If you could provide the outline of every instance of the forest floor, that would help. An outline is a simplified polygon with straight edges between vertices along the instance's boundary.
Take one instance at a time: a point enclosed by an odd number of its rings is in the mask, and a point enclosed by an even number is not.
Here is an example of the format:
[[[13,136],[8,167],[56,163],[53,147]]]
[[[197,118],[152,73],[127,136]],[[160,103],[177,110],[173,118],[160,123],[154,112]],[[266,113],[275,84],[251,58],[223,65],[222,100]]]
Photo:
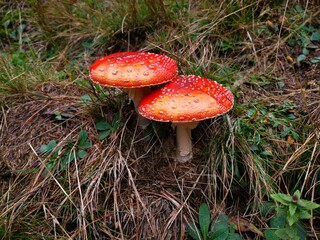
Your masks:
[[[171,2],[165,5],[163,1],[143,2],[129,1],[124,5],[114,3],[119,11],[119,17],[112,11],[106,15],[101,9],[105,3],[97,1],[96,5],[87,1],[67,1],[59,6],[50,0],[39,3],[1,3],[4,30],[0,32],[1,44],[0,105],[0,236],[4,239],[206,239],[203,232],[197,237],[192,236],[190,226],[192,222],[202,229],[203,219],[197,211],[203,202],[210,208],[210,223],[223,213],[228,216],[227,230],[230,235],[235,231],[241,239],[273,239],[269,235],[278,214],[275,210],[277,206],[285,207],[281,201],[276,204],[271,195],[277,193],[292,195],[297,189],[302,192],[301,198],[320,203],[319,165],[320,107],[320,35],[319,8],[317,4],[300,6],[296,0],[290,5],[258,2],[242,6],[242,1],[235,1],[235,7],[231,7],[226,1],[211,8],[208,0],[198,4]],[[88,70],[91,64],[100,57],[114,52],[128,50],[162,53],[172,57],[179,65],[179,74],[194,74],[213,79],[230,89],[236,98],[234,108],[224,116],[203,121],[192,131],[194,158],[185,164],[175,161],[175,132],[170,123],[152,122],[147,129],[140,129],[137,124],[138,113],[124,91],[95,84],[90,81]],[[288,215],[279,228],[308,239],[318,239],[320,235],[320,211],[311,209],[310,220],[298,219],[298,224],[289,225]],[[104,30],[90,24],[90,20],[105,24]],[[95,18],[87,14],[88,9],[94,12]],[[223,11],[220,20],[216,15]],[[307,210],[299,205],[299,211]]]

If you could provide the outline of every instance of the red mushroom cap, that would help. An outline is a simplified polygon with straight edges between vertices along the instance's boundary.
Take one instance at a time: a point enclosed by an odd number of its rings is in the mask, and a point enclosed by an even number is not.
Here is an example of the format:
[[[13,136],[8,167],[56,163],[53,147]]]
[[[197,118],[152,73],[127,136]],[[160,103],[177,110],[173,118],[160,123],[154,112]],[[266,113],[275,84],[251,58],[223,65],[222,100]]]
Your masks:
[[[234,98],[232,93],[221,85],[214,81],[197,76],[189,75],[191,76],[179,76],[162,88],[157,90],[143,98],[139,106],[138,110],[141,115],[147,118],[158,121],[167,122],[188,122],[201,120],[215,117],[223,114],[229,111],[232,107],[234,102]]]
[[[146,52],[122,52],[118,53],[115,53],[99,59],[95,62],[94,62],[90,68],[90,76],[91,80],[100,84],[109,86],[129,88],[134,88],[154,85],[168,82],[177,76],[178,70],[177,65],[174,60],[164,55]]]

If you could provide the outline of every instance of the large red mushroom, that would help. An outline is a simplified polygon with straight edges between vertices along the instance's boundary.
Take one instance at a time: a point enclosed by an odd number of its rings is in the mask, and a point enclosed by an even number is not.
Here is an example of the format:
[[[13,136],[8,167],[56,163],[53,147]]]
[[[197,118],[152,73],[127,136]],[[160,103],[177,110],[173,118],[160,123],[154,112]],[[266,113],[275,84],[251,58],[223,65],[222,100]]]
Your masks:
[[[185,162],[193,158],[192,148],[191,130],[197,126],[199,121],[221,115],[227,112],[233,107],[234,99],[233,94],[226,88],[214,81],[197,76],[191,75],[189,76],[179,76],[163,87],[153,92],[142,99],[138,109],[139,113],[146,118],[163,122],[172,122],[176,128],[177,146],[177,160],[181,162]]]

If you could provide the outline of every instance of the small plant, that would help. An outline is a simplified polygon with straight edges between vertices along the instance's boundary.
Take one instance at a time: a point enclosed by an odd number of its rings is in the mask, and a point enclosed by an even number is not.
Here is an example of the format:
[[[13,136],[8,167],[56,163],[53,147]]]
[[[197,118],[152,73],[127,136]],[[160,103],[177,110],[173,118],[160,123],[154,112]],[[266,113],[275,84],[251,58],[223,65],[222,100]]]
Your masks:
[[[317,43],[319,43],[320,41],[320,28],[315,27],[310,24],[304,24],[300,26],[298,26],[294,33],[288,40],[288,44],[291,46],[300,46],[302,49],[300,53],[297,57],[296,59],[296,63],[299,67],[299,64],[306,61],[311,52],[318,48]],[[300,5],[296,5],[295,7],[295,11],[298,15],[299,16],[303,16],[305,13],[305,9],[303,9]],[[313,63],[318,63],[320,62],[320,58],[318,57],[313,57],[311,56],[310,62]],[[288,20],[291,22],[295,22],[296,20],[296,16],[297,15],[293,16]]]
[[[245,106],[245,111],[241,118],[240,118],[238,131],[239,137],[246,139],[246,143],[248,143],[251,151],[262,158],[270,158],[277,154],[276,152],[272,151],[273,142],[268,139],[276,139],[283,141],[293,142],[298,141],[302,137],[296,129],[297,127],[295,120],[298,116],[296,103],[284,102],[282,104],[272,103],[268,105],[262,102],[251,102],[253,103],[241,105],[240,110]]]
[[[45,175],[47,174],[47,171],[49,171],[53,169],[57,164],[57,160],[59,155],[59,151],[61,150],[61,147],[57,147],[57,143],[55,140],[51,140],[48,144],[45,144],[41,145],[40,150],[40,151],[42,154],[42,156],[47,157],[49,158],[46,163],[46,168],[42,174]]]
[[[271,198],[275,201],[278,206],[275,208],[276,214],[271,220],[270,223],[272,229],[265,230],[265,235],[267,240],[288,239],[293,240],[306,239],[306,234],[303,226],[301,221],[305,219],[310,219],[312,216],[310,211],[316,208],[320,207],[320,205],[316,203],[302,199],[301,198],[301,193],[298,189],[292,196],[287,194],[271,194]]]
[[[59,146],[55,140],[51,140],[48,144],[45,144],[40,147],[40,151],[44,156],[49,158],[46,164],[46,168],[42,174],[46,175],[48,171],[55,169],[65,170],[68,164],[74,161],[76,158],[81,159],[85,157],[87,153],[87,149],[91,147],[92,144],[88,138],[88,134],[85,130],[81,130],[78,137],[78,141],[71,141],[67,143],[65,147]]]
[[[103,119],[100,119],[96,120],[95,126],[98,132],[98,134],[99,140],[103,140],[107,138],[110,134],[114,133],[118,130],[119,126],[119,113],[116,113],[113,117],[112,121],[110,124],[107,120]]]
[[[63,121],[69,118],[73,118],[74,117],[74,113],[77,111],[76,108],[71,107],[67,107],[60,110],[60,111],[58,110],[54,111],[51,113],[51,117],[55,120],[59,121]]]
[[[211,223],[210,211],[207,204],[201,204],[199,210],[199,219],[200,231],[194,222],[188,223],[187,232],[193,239],[198,240],[234,240],[241,239],[240,235],[235,232],[236,227],[234,223],[230,222],[227,215],[223,214],[219,216]]]
[[[90,106],[90,104],[94,101],[92,97],[91,96],[86,94],[86,95],[81,96],[81,99],[83,106]]]

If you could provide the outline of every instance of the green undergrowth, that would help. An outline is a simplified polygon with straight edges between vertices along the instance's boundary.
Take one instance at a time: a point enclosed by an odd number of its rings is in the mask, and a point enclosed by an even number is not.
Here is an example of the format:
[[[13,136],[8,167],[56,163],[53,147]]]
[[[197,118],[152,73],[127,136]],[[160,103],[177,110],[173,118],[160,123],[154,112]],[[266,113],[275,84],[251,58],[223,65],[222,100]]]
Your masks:
[[[42,83],[52,81],[56,81],[58,78],[58,73],[53,69],[54,64],[49,62],[43,62],[36,56],[34,52],[27,52],[23,50],[18,50],[11,53],[4,53],[0,55],[1,66],[0,69],[0,93],[2,97],[10,97],[10,95],[15,95],[31,93],[38,86]]]

